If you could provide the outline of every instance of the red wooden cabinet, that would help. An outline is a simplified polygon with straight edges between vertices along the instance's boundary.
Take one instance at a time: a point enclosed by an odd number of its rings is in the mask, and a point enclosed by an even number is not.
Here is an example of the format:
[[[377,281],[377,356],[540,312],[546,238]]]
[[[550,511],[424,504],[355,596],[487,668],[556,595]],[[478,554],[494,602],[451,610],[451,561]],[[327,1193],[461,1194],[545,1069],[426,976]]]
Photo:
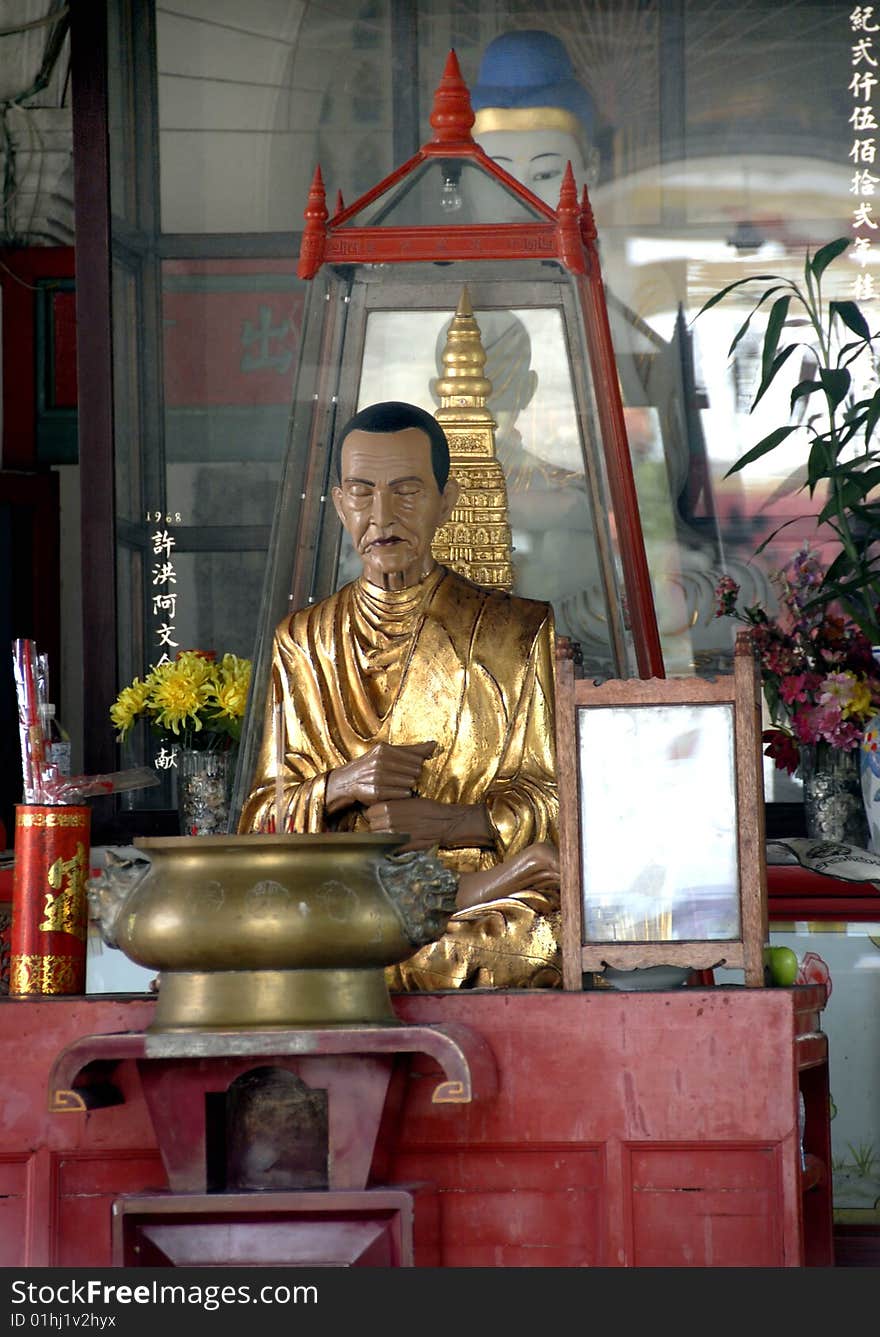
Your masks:
[[[429,1185],[431,1224],[414,1220],[416,1266],[787,1266],[832,1264],[828,1121],[827,1043],[819,1024],[824,989],[805,985],[791,989],[691,988],[655,993],[479,993],[405,996],[395,1000],[400,1019],[413,1025],[465,1025],[488,1040],[499,1072],[496,1095],[464,1106],[431,1103],[436,1070],[427,1056],[410,1060],[400,1100],[387,1107],[372,1174],[376,1185]],[[47,1078],[58,1051],[83,1035],[146,1028],[153,1012],[151,999],[0,1000],[0,1056],[18,1079],[3,1089],[0,1131],[0,1265],[108,1266],[111,1259],[111,1203],[130,1194],[163,1192],[167,1184],[134,1063],[124,1060],[108,1076],[124,1103],[64,1113],[47,1111]],[[805,1102],[804,1169],[798,1115],[800,1091]]]
[[[453,1020],[477,1026],[492,1044],[499,1070],[498,1100],[452,1113],[424,1103],[418,1082],[412,1081],[391,1158],[392,1179],[416,1176],[434,1183],[440,1199],[442,1264],[449,1266],[765,1266],[830,1265],[833,1260],[829,1167],[827,1044],[818,1024],[825,991],[809,987],[790,989],[684,989],[654,993],[599,992],[561,995],[408,996],[397,1001],[399,1014],[409,1023]],[[806,1105],[805,1149],[809,1170],[802,1172],[798,1117],[800,1090]]]

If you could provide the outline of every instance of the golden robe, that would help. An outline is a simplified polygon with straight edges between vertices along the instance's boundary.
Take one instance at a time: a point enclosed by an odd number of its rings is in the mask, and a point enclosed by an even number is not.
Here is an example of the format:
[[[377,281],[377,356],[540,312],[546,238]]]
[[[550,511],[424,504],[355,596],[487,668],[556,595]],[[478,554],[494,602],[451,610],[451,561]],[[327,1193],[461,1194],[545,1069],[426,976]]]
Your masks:
[[[276,798],[275,700],[282,701],[284,718],[283,829],[302,832],[367,828],[357,807],[330,817],[323,808],[327,775],[379,743],[407,744],[436,740],[435,754],[424,763],[417,791],[421,797],[454,804],[485,804],[496,841],[492,849],[439,849],[440,859],[458,873],[489,867],[538,841],[558,842],[554,739],[554,632],[551,606],[479,587],[439,565],[420,584],[389,593],[360,578],[323,601],[287,617],[276,630],[263,736],[254,782],[239,823],[240,831],[274,830]],[[455,913],[443,938],[389,973],[391,988],[424,989],[482,985],[555,985],[559,984],[558,913],[541,893],[525,892]]]

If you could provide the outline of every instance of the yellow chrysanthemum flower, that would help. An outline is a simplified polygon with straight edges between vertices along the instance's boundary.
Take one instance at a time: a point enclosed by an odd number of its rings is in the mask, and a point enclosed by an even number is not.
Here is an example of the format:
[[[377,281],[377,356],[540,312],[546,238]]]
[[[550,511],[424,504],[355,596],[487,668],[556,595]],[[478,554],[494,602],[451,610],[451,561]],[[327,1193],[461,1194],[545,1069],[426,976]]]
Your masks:
[[[215,671],[215,665],[212,660],[196,651],[182,651],[172,663],[161,666],[161,671],[173,670],[176,674],[189,680],[194,687],[202,686],[211,679]]]
[[[200,713],[208,706],[210,665],[205,660],[180,660],[160,666],[151,673],[152,683],[148,704],[149,709],[157,725],[176,734],[180,733],[181,726],[189,722],[195,731],[201,730],[203,723]]]
[[[246,704],[251,672],[251,662],[230,654],[225,654],[217,672],[211,698],[220,716],[235,720],[243,717]]]
[[[228,746],[239,738],[246,704],[251,672],[251,661],[226,653],[218,664],[213,653],[187,650],[179,653],[174,661],[168,661],[153,667],[142,683],[138,678],[120,692],[110,711],[112,721],[120,731],[118,738],[123,741],[139,715],[146,716],[154,727],[176,736],[184,747],[198,746],[191,735],[199,734],[201,747]]]
[[[118,740],[122,742],[132,728],[136,718],[145,711],[150,690],[150,684],[135,677],[131,685],[122,689],[110,709],[110,720],[119,731]]]

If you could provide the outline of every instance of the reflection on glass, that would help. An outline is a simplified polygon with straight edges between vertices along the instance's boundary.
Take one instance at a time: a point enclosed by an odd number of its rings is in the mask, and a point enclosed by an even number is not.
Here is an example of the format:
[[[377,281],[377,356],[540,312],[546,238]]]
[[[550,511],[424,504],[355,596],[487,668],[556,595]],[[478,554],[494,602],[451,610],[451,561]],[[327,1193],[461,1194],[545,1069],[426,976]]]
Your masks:
[[[402,184],[394,186],[355,214],[350,221],[350,226],[424,226],[443,223],[455,225],[503,221],[515,223],[545,221],[543,215],[481,169],[466,161],[431,159],[413,171]]]
[[[732,706],[722,704],[637,707],[591,707],[578,710],[581,851],[585,942],[730,939],[740,934]]]
[[[487,357],[485,373],[494,386],[487,405],[496,423],[496,454],[505,474],[513,548],[514,594],[553,602],[559,632],[579,641],[591,666],[606,669],[611,664],[604,596],[561,316],[557,309],[475,311]],[[358,407],[384,399],[403,399],[434,412],[440,404],[434,388],[451,313],[447,311],[378,311],[368,317]],[[337,583],[355,578],[361,567],[344,535]]]
[[[475,312],[487,358],[485,372],[493,387],[487,405],[497,425],[495,437],[498,458],[505,473],[513,547],[514,594],[553,603],[558,631],[579,643],[591,672],[612,672],[606,609],[592,508],[561,312],[552,308],[480,309]],[[670,673],[692,671],[693,657],[688,610],[682,595],[680,547],[659,418],[656,409],[645,407],[625,410],[666,669]],[[358,407],[389,398],[406,400],[433,412],[440,405],[434,386],[451,316],[450,311],[371,311],[367,322]],[[356,578],[361,567],[343,534],[336,586]]]
[[[393,85],[406,77],[404,71],[390,69],[389,43],[392,24],[388,0],[342,0],[342,5],[324,6],[277,0],[255,6],[205,4],[204,0],[175,0],[174,5],[156,5],[157,79],[162,222],[164,232],[203,233],[284,233],[298,226],[315,163],[319,161],[332,192],[340,188],[349,202],[395,166],[392,156]],[[359,11],[370,8],[365,22]]]

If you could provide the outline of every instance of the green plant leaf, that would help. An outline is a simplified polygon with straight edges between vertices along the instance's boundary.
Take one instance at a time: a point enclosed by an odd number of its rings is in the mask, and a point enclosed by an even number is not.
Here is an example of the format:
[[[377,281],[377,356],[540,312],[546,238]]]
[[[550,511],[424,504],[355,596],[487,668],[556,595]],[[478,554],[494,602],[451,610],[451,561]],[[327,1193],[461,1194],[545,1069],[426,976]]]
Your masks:
[[[837,359],[837,366],[847,365],[861,357],[866,347],[870,344],[870,340],[859,340],[847,344],[840,348]]]
[[[854,488],[857,492],[857,498],[852,503],[854,508],[859,507],[863,504],[863,500],[880,485],[880,468],[876,467],[853,472],[847,479],[845,486]]]
[[[860,505],[863,494],[851,478],[831,495],[817,518],[817,524],[821,525],[839,514],[841,508],[851,511]]]
[[[771,370],[777,352],[780,336],[785,324],[791,300],[790,294],[777,299],[773,304],[769,313],[762,355],[762,377],[766,380]]]
[[[777,283],[773,287],[769,287],[760,296],[747,316],[730,343],[727,356],[732,358],[742,337],[749,332],[749,326],[752,322],[752,318],[762,307],[768,298],[785,286],[784,283]]]
[[[777,284],[764,292],[752,309],[732,340],[728,350],[728,357],[732,356],[736,348],[749,329],[753,317],[760,308],[766,299],[774,293],[779,291],[781,285]]]
[[[878,389],[873,396],[871,401],[871,405],[865,420],[864,436],[865,448],[867,449],[875,428],[880,417],[880,389]]]
[[[731,291],[748,283],[764,281],[773,283],[779,286],[783,286],[790,282],[779,275],[753,275],[734,282],[726,286],[707,300],[697,313],[693,320],[697,319],[706,311],[713,307],[725,298]],[[768,291],[777,291],[776,287]],[[759,300],[763,301],[766,294]]]
[[[776,429],[739,458],[726,473],[725,478],[730,476],[774,449],[784,440],[799,428],[795,426],[787,426]]]
[[[847,395],[851,384],[851,376],[848,370],[843,368],[837,369],[819,367],[819,377],[833,408],[837,408]]]
[[[807,474],[807,484],[811,497],[818,482],[829,476],[829,456],[828,443],[826,437],[816,437],[811,446],[808,459]]]
[[[750,408],[750,413],[754,410],[766,391],[772,383],[778,371],[791,355],[800,345],[796,344],[790,344],[778,354],[764,371],[761,383]],[[788,299],[779,299],[786,301]]]
[[[846,250],[851,243],[851,237],[841,237],[820,248],[808,263],[810,271],[816,279],[820,279],[825,270],[831,262]]]
[[[871,337],[869,327],[858,305],[852,301],[830,301],[829,306],[829,325],[837,315],[848,328],[861,337],[862,341],[869,341]]]
[[[798,399],[807,398],[814,393],[822,389],[821,382],[816,379],[800,381],[791,392],[790,407],[792,411]]]
[[[866,415],[860,414],[853,418],[845,418],[843,425],[838,428],[837,433],[837,443],[841,447],[850,443],[860,431]],[[864,457],[860,455],[855,463],[862,461]],[[839,468],[845,468],[842,463]]]
[[[836,583],[839,577],[849,569],[849,555],[843,548],[835,557],[829,566],[825,574],[823,585],[832,585]]]
[[[755,550],[755,556],[760,555],[782,530],[792,524],[798,523],[811,517],[807,515],[800,515],[789,518],[776,528],[771,534],[767,536]]]

